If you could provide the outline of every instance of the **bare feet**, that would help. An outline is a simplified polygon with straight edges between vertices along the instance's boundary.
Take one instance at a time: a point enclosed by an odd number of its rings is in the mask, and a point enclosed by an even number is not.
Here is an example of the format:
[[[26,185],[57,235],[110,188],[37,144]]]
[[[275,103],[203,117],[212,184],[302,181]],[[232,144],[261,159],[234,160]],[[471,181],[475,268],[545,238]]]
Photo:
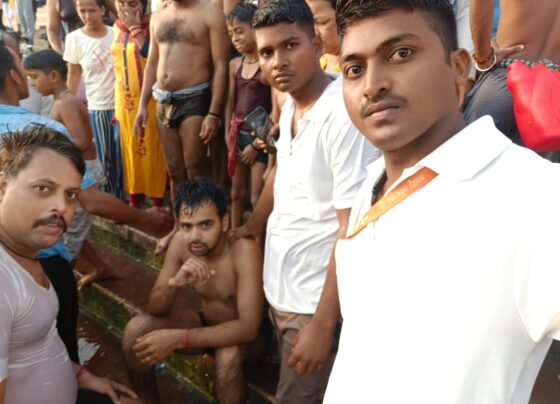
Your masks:
[[[158,240],[156,244],[155,251],[156,254],[161,254],[165,253],[165,252],[169,246],[173,237],[177,231],[178,230],[175,226],[168,234]]]
[[[103,280],[113,278],[115,275],[114,271],[110,267],[106,267],[101,269],[94,269],[91,273],[83,275],[83,273],[81,277],[77,283],[78,287],[78,291],[79,290],[91,283],[99,280]]]

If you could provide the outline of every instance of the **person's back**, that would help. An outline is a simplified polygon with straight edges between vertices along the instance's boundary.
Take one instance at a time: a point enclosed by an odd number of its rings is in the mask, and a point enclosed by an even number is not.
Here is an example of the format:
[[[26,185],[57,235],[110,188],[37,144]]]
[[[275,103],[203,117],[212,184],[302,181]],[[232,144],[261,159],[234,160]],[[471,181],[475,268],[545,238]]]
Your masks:
[[[545,58],[559,64],[560,60],[560,8],[560,2],[553,0],[527,1],[523,0],[501,0],[500,5],[501,12],[496,39],[500,48],[505,48],[520,44],[524,44],[524,49],[512,55],[516,58],[534,61]]]

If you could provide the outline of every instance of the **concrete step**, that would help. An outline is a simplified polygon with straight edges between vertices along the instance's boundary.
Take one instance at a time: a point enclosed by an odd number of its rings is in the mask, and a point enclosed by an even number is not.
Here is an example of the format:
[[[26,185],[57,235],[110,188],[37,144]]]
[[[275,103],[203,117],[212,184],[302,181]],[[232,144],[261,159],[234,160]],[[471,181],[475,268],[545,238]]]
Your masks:
[[[110,332],[119,338],[129,319],[143,310],[148,301],[149,294],[162,263],[162,258],[153,254],[155,239],[133,229],[97,218],[90,234],[90,239],[103,259],[112,265],[116,273],[115,278],[94,283],[80,292],[80,301],[81,309],[105,325]],[[174,353],[166,362],[164,373],[181,385],[187,387],[189,402],[215,402],[213,396],[214,386],[213,359],[210,355],[188,356]],[[259,363],[258,367],[248,374],[249,385],[248,400],[252,403],[273,403],[273,394],[277,379],[277,366]],[[201,309],[201,300],[191,289],[183,288],[178,294],[173,312],[179,322],[187,316],[185,308],[197,311]],[[77,261],[77,269],[86,274],[89,270],[89,263],[79,257]]]

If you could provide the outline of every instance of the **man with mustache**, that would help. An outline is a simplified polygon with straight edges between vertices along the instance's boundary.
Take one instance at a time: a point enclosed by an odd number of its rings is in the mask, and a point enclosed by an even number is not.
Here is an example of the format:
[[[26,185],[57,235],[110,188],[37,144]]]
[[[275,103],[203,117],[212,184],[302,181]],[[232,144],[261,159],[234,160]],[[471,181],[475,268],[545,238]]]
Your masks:
[[[106,379],[98,378],[72,362],[56,328],[56,321],[59,304],[55,290],[44,272],[38,257],[39,251],[55,244],[61,237],[76,208],[82,177],[85,171],[85,164],[78,150],[69,139],[60,133],[45,127],[36,127],[25,131],[3,134],[0,138],[0,336],[0,404],[39,403],[51,403],[72,404],[76,403],[78,387],[92,389],[109,394],[114,401],[118,401],[117,392],[135,395],[126,387]]]
[[[276,398],[279,403],[320,403],[335,355],[334,343],[339,312],[334,269],[330,256],[336,239],[345,233],[351,203],[365,175],[365,165],[377,158],[377,151],[363,139],[350,121],[342,102],[341,81],[333,79],[322,70],[319,62],[322,52],[321,40],[315,35],[313,15],[304,0],[270,0],[261,4],[254,15],[253,25],[262,73],[272,87],[289,95],[283,106],[279,122],[280,136],[277,146],[277,168],[268,178],[260,198],[246,225],[233,233],[234,239],[240,236],[260,236],[268,219],[265,249],[264,272],[264,292],[271,307],[270,316],[278,335],[281,369]]]
[[[338,353],[330,379],[324,403],[335,404],[346,402],[460,404],[483,403],[528,403],[535,379],[553,338],[560,339],[560,275],[558,257],[560,214],[560,167],[511,142],[487,115],[467,126],[459,108],[471,65],[467,51],[458,48],[455,16],[448,0],[341,0],[337,2],[337,25],[341,40],[341,65],[344,101],[351,120],[365,137],[382,151],[383,157],[368,167],[368,176],[354,201],[346,237],[338,241],[335,256],[339,296],[343,322]]]
[[[243,375],[243,362],[249,349],[248,344],[256,339],[259,333],[263,311],[262,274],[262,258],[260,248],[254,240],[242,239],[230,245],[227,239],[229,224],[224,193],[208,179],[204,178],[183,185],[177,189],[175,207],[180,229],[174,236],[166,255],[163,267],[151,292],[148,307],[149,314],[142,314],[131,319],[124,332],[123,344],[131,378],[142,400],[146,403],[157,402],[157,390],[152,367],[176,350],[186,350],[187,353],[206,348],[213,348],[215,353],[216,395],[219,403],[245,403],[245,383]],[[171,312],[177,291],[186,284],[190,286],[202,297],[203,311],[197,314],[192,307],[183,307],[173,312],[181,318],[172,317]]]

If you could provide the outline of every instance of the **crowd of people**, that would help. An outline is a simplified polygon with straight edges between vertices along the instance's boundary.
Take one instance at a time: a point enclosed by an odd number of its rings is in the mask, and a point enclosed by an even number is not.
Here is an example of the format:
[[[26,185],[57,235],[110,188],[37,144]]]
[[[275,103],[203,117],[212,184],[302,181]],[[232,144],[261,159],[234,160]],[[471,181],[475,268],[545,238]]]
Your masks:
[[[209,0],[115,0],[47,0],[49,49],[20,55],[35,38],[21,17],[22,36],[0,30],[0,353],[0,403],[159,403],[155,370],[171,353],[194,354],[211,350],[215,359],[215,396],[220,403],[243,403],[246,399],[245,365],[276,346],[279,365],[277,403],[406,402],[466,403],[479,402],[528,402],[534,381],[553,338],[560,338],[560,302],[554,287],[560,280],[554,257],[560,197],[558,165],[524,147],[508,82],[508,66],[518,63],[560,72],[560,3],[540,0],[537,8],[524,1],[446,0]],[[81,367],[76,342],[77,288],[114,274],[87,240],[93,214],[127,224],[160,238],[155,251],[166,255],[145,311],[131,319],[124,330],[122,345],[133,390]],[[202,298],[203,311],[177,306],[177,292],[188,285]],[[96,268],[76,286],[71,267],[79,253]],[[25,109],[30,95],[44,111]],[[402,389],[402,366],[414,375]],[[270,345],[264,325],[270,323],[275,344]],[[414,359],[404,347],[417,344]]]

